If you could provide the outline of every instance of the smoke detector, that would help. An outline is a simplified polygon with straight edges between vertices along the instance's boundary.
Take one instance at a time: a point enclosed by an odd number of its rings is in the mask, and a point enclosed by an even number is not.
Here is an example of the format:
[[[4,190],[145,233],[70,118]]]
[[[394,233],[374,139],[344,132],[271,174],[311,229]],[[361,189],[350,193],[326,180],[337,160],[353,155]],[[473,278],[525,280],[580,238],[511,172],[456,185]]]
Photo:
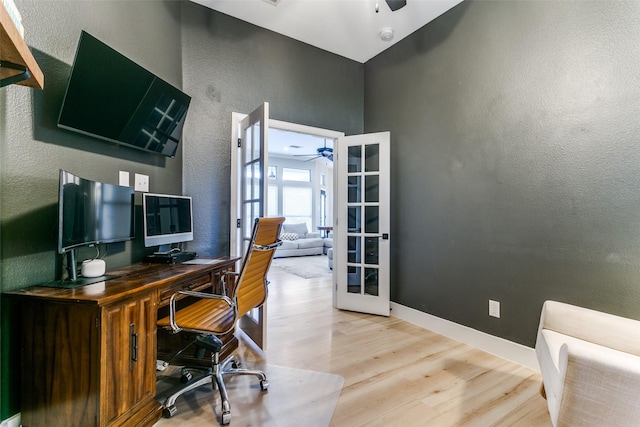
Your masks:
[[[391,41],[394,37],[394,30],[390,27],[385,27],[380,30],[379,35],[381,40],[387,42]]]

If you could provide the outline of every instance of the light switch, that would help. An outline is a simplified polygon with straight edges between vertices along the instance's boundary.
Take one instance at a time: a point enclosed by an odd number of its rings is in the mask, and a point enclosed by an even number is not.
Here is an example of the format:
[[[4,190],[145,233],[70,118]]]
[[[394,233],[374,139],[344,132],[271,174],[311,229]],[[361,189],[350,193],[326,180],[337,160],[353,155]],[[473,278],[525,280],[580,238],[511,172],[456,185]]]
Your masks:
[[[134,189],[135,191],[148,192],[149,190],[149,176],[141,174],[136,173],[135,176],[135,184]]]
[[[130,176],[129,172],[125,171],[119,171],[119,185],[122,186],[130,186]]]

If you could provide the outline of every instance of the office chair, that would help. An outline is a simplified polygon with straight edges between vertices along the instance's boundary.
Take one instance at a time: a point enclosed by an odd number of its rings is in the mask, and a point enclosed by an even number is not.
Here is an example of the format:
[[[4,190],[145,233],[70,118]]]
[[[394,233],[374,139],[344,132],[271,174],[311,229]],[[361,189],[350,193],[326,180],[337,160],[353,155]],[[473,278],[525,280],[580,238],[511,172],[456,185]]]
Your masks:
[[[282,244],[279,238],[284,218],[257,218],[254,224],[249,244],[239,272],[229,272],[228,276],[233,276],[231,295],[219,295],[188,291],[178,291],[171,296],[169,307],[170,311],[168,316],[157,321],[158,326],[169,329],[176,333],[183,331],[199,333],[194,343],[202,353],[205,349],[211,351],[212,367],[201,376],[191,380],[183,375],[183,380],[189,381],[183,387],[165,399],[163,406],[163,414],[167,419],[176,413],[175,400],[186,392],[212,382],[213,386],[218,388],[221,398],[221,423],[225,425],[231,422],[230,406],[223,378],[239,375],[255,375],[260,381],[261,391],[267,390],[268,382],[264,372],[256,370],[240,369],[238,357],[229,356],[224,362],[220,363],[219,354],[223,344],[219,337],[233,330],[237,321],[254,308],[259,307],[267,300],[267,282],[266,277],[276,248]],[[199,298],[196,302],[176,311],[176,299],[180,294]],[[223,289],[226,289],[227,274],[223,279]]]

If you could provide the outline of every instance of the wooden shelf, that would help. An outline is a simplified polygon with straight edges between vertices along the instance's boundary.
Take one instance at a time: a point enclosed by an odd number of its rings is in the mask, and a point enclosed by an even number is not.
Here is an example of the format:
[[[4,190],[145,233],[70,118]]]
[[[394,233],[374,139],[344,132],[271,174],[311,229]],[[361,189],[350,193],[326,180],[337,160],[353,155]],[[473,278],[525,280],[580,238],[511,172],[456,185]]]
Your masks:
[[[0,80],[10,79],[22,73],[23,71],[7,67],[6,63],[13,64],[26,68],[30,74],[30,78],[14,83],[41,89],[44,87],[44,76],[29,48],[15,26],[4,6],[0,6],[0,60],[5,66],[0,67]]]

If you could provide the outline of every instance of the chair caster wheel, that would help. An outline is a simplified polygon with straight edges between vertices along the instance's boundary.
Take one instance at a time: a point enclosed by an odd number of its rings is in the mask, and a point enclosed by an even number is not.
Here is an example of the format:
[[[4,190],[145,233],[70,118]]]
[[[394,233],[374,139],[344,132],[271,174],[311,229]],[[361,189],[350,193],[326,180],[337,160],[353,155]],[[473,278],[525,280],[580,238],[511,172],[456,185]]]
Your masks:
[[[193,375],[192,373],[187,371],[188,372],[185,372],[181,375],[180,380],[184,385],[193,379]]]
[[[260,387],[262,391],[267,391],[269,386],[269,382],[267,380],[264,380],[260,381]]]
[[[224,425],[229,425],[231,421],[231,416],[230,412],[227,412],[222,414],[221,424]]]
[[[166,418],[170,418],[177,413],[177,409],[175,405],[171,405],[173,406],[163,408],[162,413],[163,417]]]

